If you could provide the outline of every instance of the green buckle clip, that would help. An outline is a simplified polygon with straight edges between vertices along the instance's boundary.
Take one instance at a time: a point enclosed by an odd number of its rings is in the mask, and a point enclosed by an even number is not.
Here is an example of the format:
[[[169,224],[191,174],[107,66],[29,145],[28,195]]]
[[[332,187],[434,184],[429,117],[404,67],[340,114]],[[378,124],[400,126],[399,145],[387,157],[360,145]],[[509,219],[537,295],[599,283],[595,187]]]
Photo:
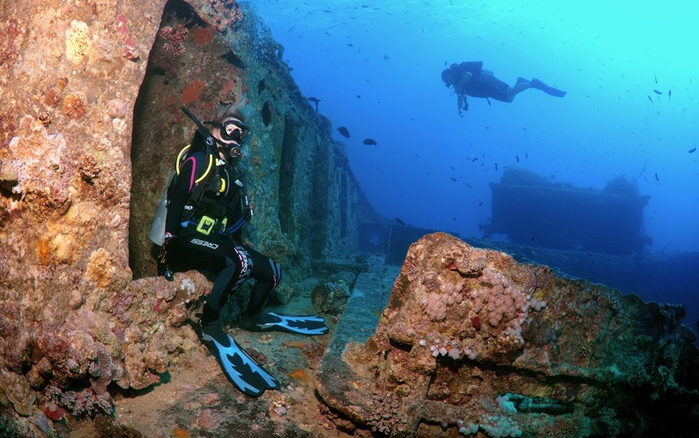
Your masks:
[[[207,216],[203,216],[200,221],[196,229],[199,232],[205,235],[208,235],[212,232],[217,221]]]

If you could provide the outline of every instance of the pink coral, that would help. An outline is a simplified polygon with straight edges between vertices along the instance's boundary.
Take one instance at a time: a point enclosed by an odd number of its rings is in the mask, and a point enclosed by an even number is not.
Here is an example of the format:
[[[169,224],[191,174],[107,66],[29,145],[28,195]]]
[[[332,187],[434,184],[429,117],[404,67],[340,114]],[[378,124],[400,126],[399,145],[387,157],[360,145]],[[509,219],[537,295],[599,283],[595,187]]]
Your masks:
[[[129,30],[127,26],[127,18],[123,13],[117,17],[117,31],[121,37],[123,44],[123,56],[128,59],[132,61],[136,61],[140,58],[140,54],[133,39],[129,35]]]
[[[183,55],[185,52],[185,44],[189,36],[189,30],[181,24],[177,24],[174,26],[166,26],[161,28],[158,35],[162,42],[162,48],[168,56],[177,57]]]

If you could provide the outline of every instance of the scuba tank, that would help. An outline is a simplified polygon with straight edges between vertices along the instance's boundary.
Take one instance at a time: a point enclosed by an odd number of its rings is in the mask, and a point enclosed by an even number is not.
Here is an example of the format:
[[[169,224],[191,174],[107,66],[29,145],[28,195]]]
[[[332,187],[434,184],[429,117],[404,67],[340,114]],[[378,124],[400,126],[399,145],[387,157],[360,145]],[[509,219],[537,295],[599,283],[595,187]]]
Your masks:
[[[165,239],[165,230],[167,214],[168,198],[168,193],[173,182],[178,172],[174,170],[167,184],[160,201],[157,211],[150,228],[148,235],[151,241],[158,246],[162,246]],[[183,105],[182,110],[197,126],[197,130],[204,141],[207,154],[211,155],[215,154],[215,142],[214,138],[208,129]],[[177,157],[177,168],[179,168],[179,161],[183,152],[190,146],[186,146]]]
[[[158,246],[162,246],[165,240],[165,233],[168,199],[168,190],[174,180],[176,173],[173,172],[163,193],[155,216],[152,222],[148,236],[153,243]]]

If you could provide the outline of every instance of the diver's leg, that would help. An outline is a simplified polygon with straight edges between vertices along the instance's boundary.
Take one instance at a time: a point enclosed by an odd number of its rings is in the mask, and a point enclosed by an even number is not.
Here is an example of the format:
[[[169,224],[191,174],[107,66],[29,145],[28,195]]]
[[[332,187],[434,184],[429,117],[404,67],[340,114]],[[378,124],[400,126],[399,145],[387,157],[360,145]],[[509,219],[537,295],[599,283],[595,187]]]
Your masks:
[[[231,293],[235,291],[250,275],[252,271],[252,262],[246,250],[242,247],[233,245],[228,241],[219,242],[218,250],[225,252],[226,267],[220,272],[215,281],[204,307],[204,313],[199,323],[194,327],[203,342],[208,344],[212,353],[216,358],[229,381],[245,394],[252,396],[260,396],[266,389],[278,389],[280,385],[278,381],[254,360],[247,353],[223,328],[219,317],[221,310]]]
[[[252,271],[251,261],[245,250],[241,247],[233,247],[228,250],[225,256],[226,266],[219,274],[215,280],[211,291],[204,306],[202,324],[208,324],[218,319],[220,313],[228,298],[248,277]]]
[[[281,265],[273,260],[254,250],[247,248],[246,250],[251,262],[252,270],[250,275],[257,281],[253,288],[248,306],[245,313],[251,319],[258,317],[264,305],[272,293],[281,281],[283,273]]]
[[[521,92],[530,88],[532,88],[531,82],[523,78],[519,77],[515,85],[510,88],[509,86],[506,94],[507,98],[507,102],[512,102],[515,96]]]
[[[284,315],[274,312],[262,312],[263,307],[270,296],[282,279],[282,268],[278,263],[260,253],[248,248],[247,250],[252,260],[253,269],[251,275],[257,282],[253,288],[250,300],[246,312],[240,316],[239,326],[252,331],[267,331],[276,330],[308,335],[319,335],[328,333],[328,329],[323,318],[315,315]]]

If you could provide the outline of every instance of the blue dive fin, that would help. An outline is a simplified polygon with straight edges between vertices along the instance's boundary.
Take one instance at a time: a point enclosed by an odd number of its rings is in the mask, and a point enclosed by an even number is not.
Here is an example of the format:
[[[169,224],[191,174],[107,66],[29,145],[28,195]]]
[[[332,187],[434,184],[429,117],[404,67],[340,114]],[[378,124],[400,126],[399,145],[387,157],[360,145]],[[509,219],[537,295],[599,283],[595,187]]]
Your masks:
[[[262,395],[266,389],[279,389],[280,383],[263,368],[252,358],[245,351],[233,338],[224,332],[219,323],[216,323],[200,327],[200,338],[212,346],[212,352],[216,357],[227,378],[244,394],[255,397]]]
[[[284,315],[271,312],[267,312],[256,319],[252,325],[251,329],[258,331],[268,331],[277,330],[292,333],[308,335],[322,335],[328,333],[329,329],[325,324],[324,318],[314,315]]]

